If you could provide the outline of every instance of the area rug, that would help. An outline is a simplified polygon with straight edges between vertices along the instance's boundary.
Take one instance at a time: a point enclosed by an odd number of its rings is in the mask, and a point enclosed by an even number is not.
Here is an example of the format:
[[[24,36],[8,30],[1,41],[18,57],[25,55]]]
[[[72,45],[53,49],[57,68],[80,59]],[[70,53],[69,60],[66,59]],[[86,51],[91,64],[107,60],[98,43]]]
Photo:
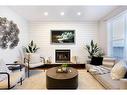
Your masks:
[[[16,89],[21,90],[21,89],[26,90],[38,90],[43,89],[41,90],[46,90],[46,70],[45,72],[42,70],[35,70],[31,71],[31,74],[29,78],[27,78],[24,80],[22,85],[19,84],[12,89]],[[102,85],[100,85],[100,83],[91,76],[93,75],[91,75],[85,70],[78,70],[79,74],[78,79],[79,77],[78,83],[78,87],[77,91],[79,89],[83,90],[84,89],[104,89]]]

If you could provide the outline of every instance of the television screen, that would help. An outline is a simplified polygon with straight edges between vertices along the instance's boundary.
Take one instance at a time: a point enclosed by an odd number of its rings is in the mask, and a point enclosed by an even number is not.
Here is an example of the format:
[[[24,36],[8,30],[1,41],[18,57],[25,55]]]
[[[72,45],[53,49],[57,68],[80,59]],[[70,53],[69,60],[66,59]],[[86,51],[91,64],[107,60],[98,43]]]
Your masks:
[[[75,43],[75,31],[73,30],[51,30],[51,43],[65,44],[71,44]]]

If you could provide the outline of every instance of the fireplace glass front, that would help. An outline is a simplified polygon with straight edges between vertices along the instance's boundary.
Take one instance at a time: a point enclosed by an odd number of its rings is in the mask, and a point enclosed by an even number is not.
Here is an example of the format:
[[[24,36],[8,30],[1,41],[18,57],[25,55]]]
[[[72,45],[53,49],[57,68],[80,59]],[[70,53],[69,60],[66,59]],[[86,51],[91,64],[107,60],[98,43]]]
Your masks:
[[[70,58],[71,54],[70,56],[70,50],[66,50],[68,49],[64,50],[66,49],[62,50],[55,50],[55,59],[56,63],[63,63],[70,62]]]

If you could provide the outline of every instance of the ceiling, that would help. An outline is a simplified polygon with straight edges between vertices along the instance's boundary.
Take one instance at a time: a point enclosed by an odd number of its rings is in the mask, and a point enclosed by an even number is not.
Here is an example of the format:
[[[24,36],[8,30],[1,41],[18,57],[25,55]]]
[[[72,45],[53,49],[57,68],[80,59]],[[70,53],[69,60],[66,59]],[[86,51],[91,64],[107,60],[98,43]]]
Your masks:
[[[25,18],[26,20],[31,21],[97,21],[104,17],[110,13],[117,8],[119,7],[117,6],[9,6],[9,8],[10,8],[17,13]],[[61,16],[60,14],[61,12]]]

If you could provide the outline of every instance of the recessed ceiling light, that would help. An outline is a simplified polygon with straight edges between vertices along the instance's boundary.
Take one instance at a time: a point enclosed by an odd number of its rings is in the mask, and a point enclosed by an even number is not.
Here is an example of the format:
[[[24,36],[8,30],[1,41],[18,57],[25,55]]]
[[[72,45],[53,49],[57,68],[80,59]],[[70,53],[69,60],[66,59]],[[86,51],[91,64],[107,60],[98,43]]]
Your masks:
[[[81,14],[81,12],[77,12],[77,15],[80,16]]]
[[[66,13],[63,12],[61,12],[60,15],[62,16]]]
[[[44,15],[47,16],[48,16],[48,12],[44,12]]]

